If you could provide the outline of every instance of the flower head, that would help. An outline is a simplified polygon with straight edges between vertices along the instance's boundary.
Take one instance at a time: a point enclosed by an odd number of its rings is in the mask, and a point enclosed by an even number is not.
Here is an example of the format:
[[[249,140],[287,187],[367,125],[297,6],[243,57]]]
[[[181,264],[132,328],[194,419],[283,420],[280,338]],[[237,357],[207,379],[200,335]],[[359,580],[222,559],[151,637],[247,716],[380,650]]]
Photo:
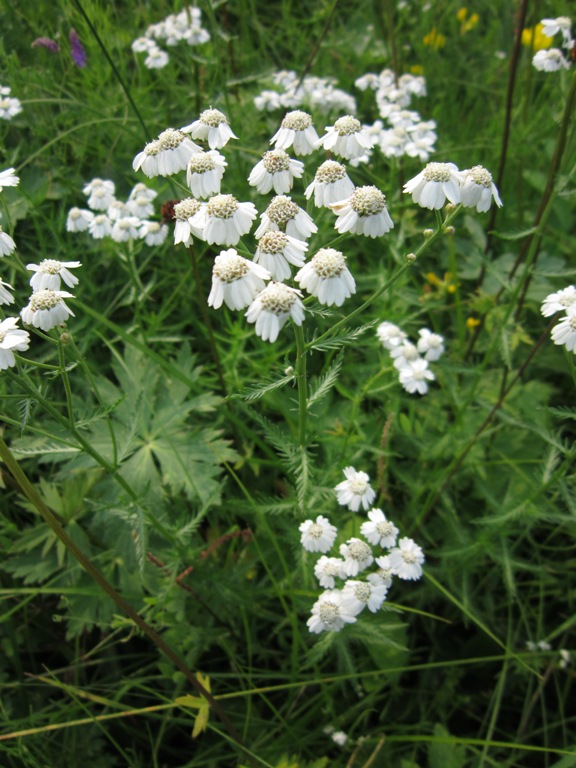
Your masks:
[[[188,162],[187,171],[187,183],[192,193],[196,197],[209,197],[220,192],[220,187],[225,168],[227,164],[223,156],[215,150],[211,150],[207,152],[199,152],[193,155]]]
[[[4,187],[14,186],[18,185],[20,180],[18,176],[15,175],[15,169],[12,167],[7,169],[0,172],[0,193]]]
[[[313,151],[318,140],[318,136],[312,122],[312,118],[308,113],[301,111],[293,111],[287,113],[282,122],[280,128],[270,141],[271,144],[275,144],[277,149],[286,150],[293,145],[295,155],[308,155]]]
[[[400,578],[406,580],[416,580],[420,578],[422,574],[422,565],[425,559],[422,549],[410,538],[404,537],[398,542],[398,547],[393,549],[389,555],[389,560],[392,572]]]
[[[339,578],[342,572],[343,560],[338,558],[323,556],[316,562],[314,569],[314,573],[319,582],[320,586],[326,589],[332,589],[335,585],[335,578]]]
[[[323,631],[340,631],[346,623],[354,623],[356,620],[354,616],[346,611],[342,605],[342,593],[338,590],[327,590],[321,595],[312,608],[312,614],[307,622],[310,632],[318,634]]]
[[[350,159],[362,156],[367,150],[372,148],[373,144],[372,138],[357,119],[350,115],[337,119],[333,126],[328,127],[324,136],[318,140],[317,146],[332,151],[337,155],[346,159]]]
[[[343,470],[346,480],[338,484],[335,488],[338,503],[348,507],[352,512],[357,512],[361,506],[367,511],[376,497],[376,493],[369,484],[370,477],[364,471],[356,471],[351,465]]]
[[[258,162],[249,175],[248,181],[251,186],[255,186],[260,193],[267,194],[273,188],[276,194],[283,194],[290,191],[293,185],[294,178],[301,178],[305,167],[302,162],[290,158],[288,154],[282,149],[275,149],[265,153],[262,160]]]
[[[317,170],[314,179],[306,189],[305,195],[308,200],[314,193],[314,202],[317,207],[324,207],[342,200],[348,199],[354,191],[355,187],[353,183],[348,176],[345,166],[333,160],[326,160]]]
[[[196,153],[202,150],[195,144],[181,131],[168,128],[159,135],[158,139],[146,144],[144,150],[136,155],[133,162],[134,171],[142,170],[147,177],[162,176],[169,176],[186,169],[190,158]]]
[[[29,300],[29,303],[20,313],[24,323],[37,327],[44,331],[48,331],[54,327],[66,322],[69,316],[74,314],[65,303],[63,299],[73,297],[69,292],[49,289],[44,289],[33,293]]]
[[[413,201],[422,207],[430,209],[439,209],[443,207],[447,199],[455,205],[461,201],[460,180],[460,175],[455,163],[439,163],[433,162],[427,164],[423,171],[404,185],[404,192],[412,194]]]
[[[432,362],[436,361],[441,357],[444,352],[444,339],[441,335],[431,332],[428,328],[423,328],[418,331],[420,337],[417,343],[418,352],[424,356],[425,360]]]
[[[11,236],[4,232],[0,225],[0,256],[10,255],[14,251],[16,246],[15,242]]]
[[[0,370],[4,370],[15,365],[14,351],[26,351],[29,347],[30,340],[28,332],[17,328],[18,318],[8,317],[0,322]]]
[[[0,305],[9,305],[15,303],[15,300],[13,296],[10,292],[14,288],[9,284],[0,279]]]
[[[387,210],[386,199],[383,193],[374,186],[363,186],[355,189],[350,198],[329,205],[337,215],[336,229],[341,233],[350,232],[375,238],[388,232],[394,225]]]
[[[405,390],[412,394],[416,392],[423,395],[427,393],[428,389],[427,381],[436,379],[434,375],[428,368],[428,361],[423,359],[418,359],[407,363],[400,370],[400,382]]]
[[[270,279],[270,273],[261,266],[239,256],[236,250],[232,248],[220,253],[214,261],[212,287],[208,300],[208,305],[218,309],[224,302],[231,310],[241,310],[248,306],[265,286],[265,280]]]
[[[112,224],[109,218],[106,214],[97,214],[88,222],[88,228],[90,233],[94,239],[101,239],[110,236],[112,232]]]
[[[532,63],[537,70],[547,72],[553,72],[558,71],[561,69],[570,69],[570,62],[565,58],[561,50],[556,48],[552,48],[549,50],[540,50],[533,56]]]
[[[408,365],[420,359],[420,355],[416,346],[406,339],[405,341],[389,350],[394,362],[394,367],[399,370]]]
[[[246,313],[247,322],[255,323],[255,333],[265,341],[275,342],[281,329],[289,318],[297,325],[301,325],[304,319],[304,307],[300,298],[301,292],[282,283],[270,282],[251,304]]]
[[[576,307],[576,286],[572,285],[566,288],[548,295],[543,301],[541,309],[542,316],[549,317],[559,311],[566,311],[571,307]]]
[[[319,250],[312,259],[299,270],[295,277],[301,288],[305,289],[312,295],[317,297],[320,303],[329,306],[341,306],[356,290],[355,282],[346,264],[346,259],[341,252],[331,248],[325,248]]]
[[[376,584],[368,581],[348,580],[342,591],[342,607],[350,614],[356,616],[366,607],[372,612],[378,611],[385,599],[389,588],[384,583]]]
[[[140,238],[145,240],[145,243],[150,246],[162,245],[167,236],[169,231],[167,226],[155,221],[142,221],[140,228]]]
[[[69,35],[70,51],[73,60],[77,67],[84,68],[87,64],[87,55],[83,45],[81,42],[77,33],[74,29],[70,29]]]
[[[250,202],[240,202],[233,196],[229,194],[219,194],[212,197],[206,205],[206,218],[203,235],[206,242],[210,244],[225,245],[236,245],[242,236],[248,233],[257,214],[254,204]]]
[[[568,351],[576,353],[576,306],[573,305],[567,309],[567,316],[564,318],[552,329],[551,334],[553,340],[556,345],[564,345]]]
[[[308,249],[307,243],[296,239],[278,230],[269,230],[258,241],[257,248],[254,258],[255,262],[260,264],[269,271],[273,280],[280,281],[290,278],[291,274],[290,264],[301,268],[305,261],[305,254]]]
[[[339,550],[344,560],[344,564],[341,571],[348,577],[353,577],[370,566],[374,560],[371,548],[367,543],[357,538],[352,538],[340,546]]]
[[[379,545],[384,548],[391,548],[395,546],[399,530],[393,523],[389,521],[380,509],[373,509],[368,512],[369,521],[362,524],[360,530],[361,534],[365,537],[368,542],[373,545]]]
[[[78,278],[68,270],[81,266],[81,262],[62,262],[50,259],[44,259],[39,265],[33,264],[28,264],[26,268],[35,273],[30,280],[30,284],[35,292],[45,289],[49,289],[56,291],[60,288],[61,280],[69,287],[75,286],[78,282]]]
[[[207,140],[211,149],[218,149],[224,146],[231,138],[238,139],[232,131],[227,118],[223,113],[216,109],[209,109],[202,112],[199,119],[181,129],[185,133],[190,133],[193,139]]]
[[[377,335],[384,347],[390,351],[396,347],[404,343],[407,338],[407,334],[401,330],[398,326],[388,321],[383,321],[377,328]]]
[[[175,205],[173,210],[175,222],[174,241],[176,245],[181,242],[188,246],[193,235],[199,238],[203,238],[204,221],[202,215],[205,209],[205,204],[193,198],[185,198]]]
[[[493,182],[491,174],[481,166],[474,166],[473,168],[461,172],[462,183],[461,184],[461,202],[466,207],[475,207],[478,212],[485,212],[489,210],[492,200],[492,198],[498,207],[502,207],[502,202],[499,196],[498,191]]]
[[[324,553],[330,550],[333,545],[337,535],[337,528],[331,524],[327,518],[319,515],[315,521],[307,520],[300,525],[301,539],[302,546],[309,552],[319,552]]]
[[[280,195],[274,197],[261,217],[261,223],[256,231],[255,235],[258,239],[269,230],[280,230],[297,239],[305,240],[319,230],[310,216],[287,196]]]

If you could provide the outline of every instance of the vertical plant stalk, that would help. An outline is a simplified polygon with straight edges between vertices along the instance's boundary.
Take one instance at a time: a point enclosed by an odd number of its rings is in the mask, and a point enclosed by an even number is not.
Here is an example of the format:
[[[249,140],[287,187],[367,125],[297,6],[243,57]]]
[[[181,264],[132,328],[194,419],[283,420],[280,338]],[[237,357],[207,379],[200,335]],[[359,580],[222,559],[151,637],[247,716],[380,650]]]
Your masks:
[[[136,625],[170,660],[185,676],[196,692],[205,699],[225,726],[232,740],[242,747],[240,738],[234,726],[210,692],[202,685],[184,662],[162,638],[112,586],[75,543],[43,500],[14,457],[0,434],[0,457],[23,494],[34,507],[70,553],[101,588],[116,604],[122,612],[132,620]]]
[[[306,448],[308,396],[307,373],[306,348],[302,326],[294,325],[295,332],[297,353],[296,362],[296,376],[298,395],[298,412],[299,416],[298,423],[298,441],[300,446]]]
[[[334,0],[333,4],[322,31],[320,35],[312,49],[309,57],[301,74],[297,86],[298,90],[301,86],[304,79],[311,69],[322,44],[328,32],[334,18],[336,10],[338,4],[338,0]]]
[[[390,0],[375,0],[375,5],[376,17],[381,33],[383,40],[389,39],[390,53],[392,61],[392,68],[397,79],[400,73],[400,64],[395,32],[394,17],[394,9]]]

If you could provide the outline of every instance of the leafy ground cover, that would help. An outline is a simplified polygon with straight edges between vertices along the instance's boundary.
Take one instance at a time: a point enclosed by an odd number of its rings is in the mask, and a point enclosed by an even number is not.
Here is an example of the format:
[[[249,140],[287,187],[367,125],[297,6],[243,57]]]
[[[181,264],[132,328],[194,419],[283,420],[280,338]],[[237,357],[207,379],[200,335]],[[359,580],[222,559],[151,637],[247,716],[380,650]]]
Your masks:
[[[453,768],[576,765],[574,710],[574,352],[576,348],[573,237],[576,85],[569,10],[562,2],[496,2],[465,7],[456,2],[284,2],[112,3],[38,1],[26,7],[5,2],[1,46],[0,307],[1,478],[0,562],[0,762],[10,768],[212,766]]]

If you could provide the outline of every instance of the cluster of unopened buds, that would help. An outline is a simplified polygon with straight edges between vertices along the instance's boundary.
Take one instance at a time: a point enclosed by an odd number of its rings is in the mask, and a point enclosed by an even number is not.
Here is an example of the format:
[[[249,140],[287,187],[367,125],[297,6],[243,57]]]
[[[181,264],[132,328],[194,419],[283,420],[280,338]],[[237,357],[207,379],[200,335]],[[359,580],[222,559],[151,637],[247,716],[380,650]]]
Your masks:
[[[365,608],[374,614],[382,607],[394,578],[402,580],[418,580],[422,575],[422,566],[425,558],[422,550],[412,539],[405,537],[398,539],[399,530],[380,509],[371,507],[377,495],[369,483],[369,475],[348,466],[344,471],[346,479],[335,487],[338,503],[357,513],[361,508],[368,512],[368,520],[360,525],[360,537],[353,537],[338,546],[340,557],[330,557],[325,554],[331,550],[338,536],[337,528],[324,516],[318,515],[315,520],[307,520],[299,526],[302,546],[309,552],[322,554],[314,566],[314,573],[321,587],[325,589],[312,608],[312,614],[307,623],[310,632],[339,631],[345,624],[354,623]],[[378,568],[367,573],[373,564]]]
[[[415,345],[409,340],[407,334],[396,325],[385,320],[377,327],[377,335],[383,346],[391,355],[394,367],[398,370],[400,382],[404,389],[410,393],[426,394],[428,390],[428,381],[436,380],[433,372],[429,370],[429,363],[438,361],[444,352],[444,338],[440,335],[431,331],[427,328],[423,328],[418,331],[419,338]]]

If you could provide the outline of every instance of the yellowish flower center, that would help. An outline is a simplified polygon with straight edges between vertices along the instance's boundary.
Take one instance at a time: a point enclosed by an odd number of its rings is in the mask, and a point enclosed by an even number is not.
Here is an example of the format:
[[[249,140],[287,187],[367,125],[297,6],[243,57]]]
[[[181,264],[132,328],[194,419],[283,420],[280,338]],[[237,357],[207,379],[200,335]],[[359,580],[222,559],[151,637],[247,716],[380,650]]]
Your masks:
[[[227,194],[213,196],[207,203],[207,211],[209,216],[213,216],[220,219],[228,219],[232,217],[238,208],[239,203],[233,195]]]
[[[284,284],[275,282],[271,282],[258,296],[263,308],[268,311],[278,315],[289,312],[297,299],[297,293]]]
[[[30,309],[33,311],[44,310],[48,310],[53,308],[62,301],[61,297],[57,295],[57,293],[49,289],[45,289],[40,291],[33,293],[30,302]]]
[[[334,124],[333,128],[340,136],[358,133],[362,127],[360,121],[353,117],[348,115],[338,119]]]
[[[201,206],[201,202],[193,198],[186,198],[174,206],[174,216],[176,219],[184,221],[190,218],[197,213]]]
[[[283,224],[295,218],[299,211],[298,205],[292,201],[290,197],[282,195],[275,197],[271,202],[266,211],[268,216],[271,221],[278,225]]]
[[[386,199],[383,193],[374,186],[364,186],[356,189],[350,199],[350,204],[354,211],[360,216],[367,216],[376,215],[382,212],[386,207]]]
[[[312,125],[312,119],[310,115],[302,111],[297,110],[288,113],[284,118],[280,127],[297,131],[303,131]]]
[[[263,235],[258,242],[258,249],[263,252],[274,254],[281,253],[288,243],[288,237],[286,234],[279,231],[269,231]]]
[[[316,180],[323,183],[333,183],[344,178],[346,175],[346,167],[338,162],[331,160],[327,160],[317,170],[315,176]]]
[[[263,156],[263,164],[266,171],[271,174],[289,170],[290,158],[288,154],[282,150],[273,150],[266,152]]]
[[[331,278],[339,276],[346,266],[346,260],[342,253],[334,249],[329,248],[327,249],[320,249],[312,259],[310,263],[315,272],[322,278]],[[365,489],[365,482],[363,486]]]
[[[249,265],[246,259],[235,253],[228,255],[221,255],[216,257],[213,269],[213,275],[218,278],[223,282],[230,283],[243,277],[249,272]]]

